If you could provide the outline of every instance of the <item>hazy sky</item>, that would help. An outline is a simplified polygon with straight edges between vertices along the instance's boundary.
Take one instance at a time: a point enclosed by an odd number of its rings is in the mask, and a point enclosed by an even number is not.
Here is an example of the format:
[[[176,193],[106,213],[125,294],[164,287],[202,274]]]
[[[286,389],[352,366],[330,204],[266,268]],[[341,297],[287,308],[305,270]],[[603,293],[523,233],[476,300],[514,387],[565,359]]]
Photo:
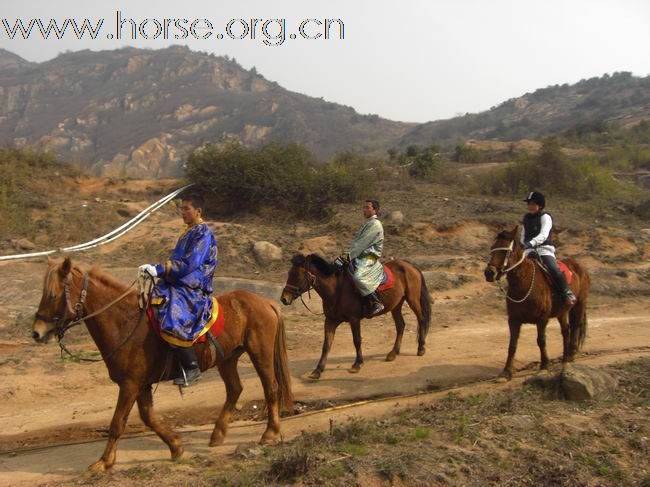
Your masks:
[[[64,50],[102,50],[130,46],[158,48],[181,43],[193,49],[234,57],[246,68],[256,67],[258,72],[288,89],[354,107],[361,113],[373,113],[395,120],[421,122],[451,117],[460,113],[481,111],[510,98],[553,84],[572,83],[607,72],[628,71],[644,76],[650,74],[650,0],[390,0],[352,0],[202,1],[132,1],[90,2],[86,0],[26,0],[20,4],[3,1],[0,20],[6,19],[11,27],[19,17],[26,24],[37,16],[47,23],[51,17],[62,23],[68,16],[80,22],[86,17],[94,23],[104,17],[101,37],[95,40],[77,40],[69,32],[64,39],[44,39],[34,33],[29,40],[8,38],[4,26],[0,24],[0,46],[33,61],[49,60]],[[287,19],[286,33],[297,33],[300,22],[305,19],[339,18],[345,23],[345,39],[287,39],[283,45],[274,47],[265,46],[262,35],[256,40],[216,39],[230,19]],[[116,10],[139,23],[147,19],[209,19],[213,25],[213,35],[207,39],[107,40],[107,34],[115,31]],[[155,24],[150,21],[144,33],[155,34]],[[279,24],[269,24],[270,34],[276,33]],[[316,35],[315,22],[305,32]],[[232,32],[238,33],[239,24],[234,24]]]

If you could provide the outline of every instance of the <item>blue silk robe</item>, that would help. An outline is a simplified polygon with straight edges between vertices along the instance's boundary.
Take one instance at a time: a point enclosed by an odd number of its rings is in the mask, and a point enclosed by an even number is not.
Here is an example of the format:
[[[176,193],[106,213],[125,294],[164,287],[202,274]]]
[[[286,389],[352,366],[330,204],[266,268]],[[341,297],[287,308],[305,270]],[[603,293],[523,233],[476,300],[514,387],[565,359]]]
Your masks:
[[[217,262],[217,242],[210,228],[202,222],[188,229],[179,239],[169,261],[155,266],[160,278],[153,291],[152,302],[157,298],[164,298],[158,308],[158,317],[161,327],[161,331],[185,341],[193,341],[211,317],[213,306],[211,295],[213,291],[212,281]]]

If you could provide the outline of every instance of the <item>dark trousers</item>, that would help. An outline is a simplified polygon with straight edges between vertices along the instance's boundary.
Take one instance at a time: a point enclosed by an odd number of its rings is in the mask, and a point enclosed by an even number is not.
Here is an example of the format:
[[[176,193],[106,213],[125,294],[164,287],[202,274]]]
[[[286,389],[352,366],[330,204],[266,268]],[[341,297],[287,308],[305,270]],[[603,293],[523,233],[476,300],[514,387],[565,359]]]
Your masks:
[[[176,357],[181,365],[185,370],[189,370],[194,369],[199,367],[196,353],[192,347],[182,347],[170,345]]]
[[[560,269],[555,258],[555,257],[548,255],[540,256],[542,261],[548,269],[551,275],[562,293],[566,295],[569,290],[568,284],[564,273]]]

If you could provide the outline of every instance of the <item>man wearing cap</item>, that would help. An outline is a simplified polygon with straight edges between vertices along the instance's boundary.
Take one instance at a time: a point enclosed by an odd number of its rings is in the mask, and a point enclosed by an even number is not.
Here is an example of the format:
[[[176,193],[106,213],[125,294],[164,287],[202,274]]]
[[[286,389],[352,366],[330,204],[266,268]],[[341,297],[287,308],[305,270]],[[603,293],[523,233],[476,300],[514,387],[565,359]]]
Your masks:
[[[532,191],[527,194],[523,201],[528,204],[528,213],[525,214],[522,222],[524,230],[521,235],[521,242],[526,254],[535,251],[540,257],[559,287],[566,304],[571,306],[575,304],[577,300],[575,296],[569,287],[565,276],[558,267],[555,256],[555,244],[553,238],[553,221],[551,215],[544,210],[545,206],[545,196],[541,193],[536,191]]]

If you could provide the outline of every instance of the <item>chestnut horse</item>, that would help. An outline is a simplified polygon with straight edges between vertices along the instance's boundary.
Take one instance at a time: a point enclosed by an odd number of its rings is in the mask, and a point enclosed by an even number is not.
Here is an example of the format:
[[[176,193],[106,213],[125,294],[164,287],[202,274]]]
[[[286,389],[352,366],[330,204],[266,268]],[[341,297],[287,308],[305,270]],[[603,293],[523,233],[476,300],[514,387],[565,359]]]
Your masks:
[[[500,377],[510,381],[513,374],[513,362],[522,323],[534,323],[537,327],[537,343],[541,353],[540,369],[547,369],[549,362],[546,347],[545,330],[550,318],[556,317],[560,324],[563,340],[563,362],[572,362],[586,339],[587,323],[586,305],[590,286],[590,277],[585,269],[572,258],[562,260],[572,272],[573,276],[570,286],[578,301],[573,307],[565,304],[563,299],[555,289],[550,276],[542,270],[537,260],[524,257],[523,249],[517,237],[518,225],[511,231],[503,231],[498,234],[491,248],[491,256],[484,273],[488,282],[500,279],[504,274],[507,276],[508,288],[506,299],[510,337],[507,361]]]
[[[119,386],[119,395],[110,427],[108,440],[103,456],[89,468],[100,472],[112,467],[116,458],[116,443],[123,432],[132,406],[137,402],[141,420],[169,446],[172,459],[179,459],[184,451],[180,436],[160,421],[153,409],[152,385],[163,378],[169,379],[166,361],[168,346],[151,328],[139,310],[137,293],[97,268],[85,270],[71,263],[67,257],[62,263],[49,261],[44,280],[43,293],[33,324],[33,338],[38,342],[46,342],[55,334],[60,338],[74,318],[76,308],[87,317],[85,324],[107,367],[110,378]],[[220,445],[224,440],[230,419],[243,388],[236,366],[242,351],[247,352],[261,380],[268,409],[268,425],[260,441],[266,443],[279,439],[280,431],[279,408],[291,409],[293,401],[286,349],[284,323],[280,312],[271,301],[249,292],[239,290],[218,296],[219,307],[225,315],[225,329],[217,339],[223,350],[223,360],[217,353],[213,355],[208,342],[194,344],[202,371],[216,365],[225,384],[227,396],[211,435],[210,446]]]
[[[281,302],[287,306],[304,293],[313,288],[321,296],[325,320],[324,325],[325,335],[320,360],[309,378],[318,379],[324,370],[337,327],[343,322],[350,322],[356,353],[356,359],[349,372],[358,373],[364,361],[361,349],[361,334],[360,321],[364,318],[362,300],[348,272],[343,272],[335,265],[328,262],[316,254],[306,255],[298,254],[293,257],[286,284],[281,296]],[[425,355],[425,343],[431,319],[431,300],[424,277],[419,269],[409,262],[401,260],[393,260],[386,264],[392,271],[395,277],[394,287],[379,294],[384,307],[382,314],[391,312],[394,320],[397,334],[393,348],[386,357],[386,361],[393,361],[400,352],[405,323],[401,309],[405,300],[418,319],[418,330],[417,335],[418,347],[417,356]]]

